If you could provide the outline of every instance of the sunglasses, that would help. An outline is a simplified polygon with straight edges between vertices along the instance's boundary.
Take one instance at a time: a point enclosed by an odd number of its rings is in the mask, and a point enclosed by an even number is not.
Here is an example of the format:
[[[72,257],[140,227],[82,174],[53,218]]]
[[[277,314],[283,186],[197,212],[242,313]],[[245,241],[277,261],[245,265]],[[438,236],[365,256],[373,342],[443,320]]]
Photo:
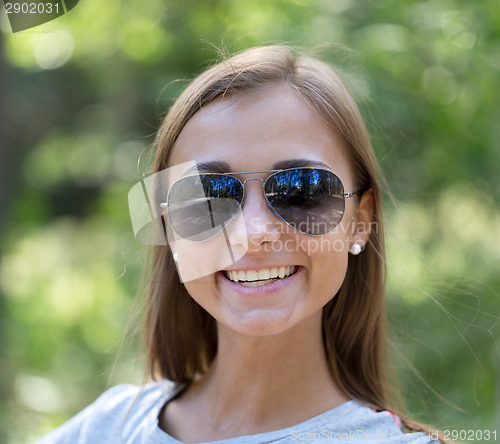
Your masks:
[[[167,195],[167,202],[162,202],[159,207],[167,209],[170,224],[179,236],[192,241],[206,241],[218,234],[236,217],[243,205],[245,194],[245,183],[251,180],[260,180],[263,185],[263,191],[268,207],[281,219],[299,232],[313,236],[323,235],[334,229],[341,222],[345,208],[345,199],[362,193],[362,191],[346,193],[339,177],[328,169],[300,167],[288,169],[226,173],[211,173],[182,177],[172,184]],[[241,181],[235,174],[271,173],[266,179],[252,178]]]

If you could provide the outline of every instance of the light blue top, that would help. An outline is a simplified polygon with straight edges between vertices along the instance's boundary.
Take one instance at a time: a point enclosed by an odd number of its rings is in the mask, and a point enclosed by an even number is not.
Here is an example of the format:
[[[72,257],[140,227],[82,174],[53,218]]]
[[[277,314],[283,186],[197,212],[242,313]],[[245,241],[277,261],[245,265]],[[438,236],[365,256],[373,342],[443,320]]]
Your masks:
[[[159,413],[164,405],[184,388],[184,386],[173,387],[171,382],[164,381],[151,383],[141,387],[130,385],[120,385],[106,391],[92,404],[54,431],[36,443],[40,444],[182,444],[160,428],[158,424]],[[210,442],[213,444],[239,444],[300,443],[316,442],[333,443],[361,442],[365,443],[420,444],[439,443],[435,437],[422,433],[405,434],[401,431],[399,418],[388,412],[377,412],[357,401],[349,400],[332,409],[292,427],[271,432]]]

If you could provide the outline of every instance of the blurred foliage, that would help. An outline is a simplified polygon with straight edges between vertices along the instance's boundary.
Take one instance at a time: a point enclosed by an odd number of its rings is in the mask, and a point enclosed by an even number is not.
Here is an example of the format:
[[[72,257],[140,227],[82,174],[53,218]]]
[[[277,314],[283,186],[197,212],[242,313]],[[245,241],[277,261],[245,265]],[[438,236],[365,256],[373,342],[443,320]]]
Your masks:
[[[162,115],[185,83],[218,57],[216,47],[232,52],[261,44],[285,42],[315,48],[322,58],[342,68],[365,114],[377,154],[397,202],[386,199],[389,279],[388,302],[396,359],[413,416],[448,429],[493,429],[499,427],[499,310],[500,166],[500,3],[496,0],[373,1],[335,0],[239,0],[148,0],[140,3],[129,0],[82,0],[74,10],[53,22],[11,35],[5,14],[1,12],[0,115],[0,187],[1,217],[0,296],[2,348],[0,384],[0,441],[12,444],[32,442],[88,404],[110,383],[141,381],[142,374],[133,343],[126,343],[114,372],[110,371],[137,291],[145,250],[134,241],[128,216],[127,191],[148,167],[137,165],[138,156],[150,146]]]

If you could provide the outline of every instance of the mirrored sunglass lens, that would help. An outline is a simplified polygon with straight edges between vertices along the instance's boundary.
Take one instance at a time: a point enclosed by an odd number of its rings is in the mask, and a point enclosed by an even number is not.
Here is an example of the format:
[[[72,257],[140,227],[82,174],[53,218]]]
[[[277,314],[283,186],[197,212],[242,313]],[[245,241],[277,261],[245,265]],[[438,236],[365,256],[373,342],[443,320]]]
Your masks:
[[[222,175],[208,174],[187,177],[179,180],[170,189],[168,200],[168,215],[173,229],[182,237],[196,241],[207,240],[222,230],[238,210],[242,200],[242,184],[235,178]]]
[[[266,196],[273,210],[292,226],[302,232],[314,235],[324,234],[332,230],[341,220],[344,212],[343,185],[339,178],[332,172],[325,170],[304,168],[281,172],[269,177],[265,185]]]

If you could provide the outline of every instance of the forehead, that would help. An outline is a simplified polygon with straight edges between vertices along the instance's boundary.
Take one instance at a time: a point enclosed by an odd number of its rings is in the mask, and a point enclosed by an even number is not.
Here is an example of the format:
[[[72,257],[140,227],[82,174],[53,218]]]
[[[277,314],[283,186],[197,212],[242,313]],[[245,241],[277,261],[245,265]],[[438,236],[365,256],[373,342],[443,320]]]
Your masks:
[[[333,129],[306,100],[285,86],[276,86],[252,95],[247,94],[228,97],[218,100],[202,108],[190,119],[181,132],[174,146],[170,161],[171,166],[194,160],[198,163],[219,161],[228,163],[233,171],[255,171],[271,169],[275,164],[292,159],[305,159],[325,164],[341,178],[345,184],[350,182],[351,173],[343,142]]]

